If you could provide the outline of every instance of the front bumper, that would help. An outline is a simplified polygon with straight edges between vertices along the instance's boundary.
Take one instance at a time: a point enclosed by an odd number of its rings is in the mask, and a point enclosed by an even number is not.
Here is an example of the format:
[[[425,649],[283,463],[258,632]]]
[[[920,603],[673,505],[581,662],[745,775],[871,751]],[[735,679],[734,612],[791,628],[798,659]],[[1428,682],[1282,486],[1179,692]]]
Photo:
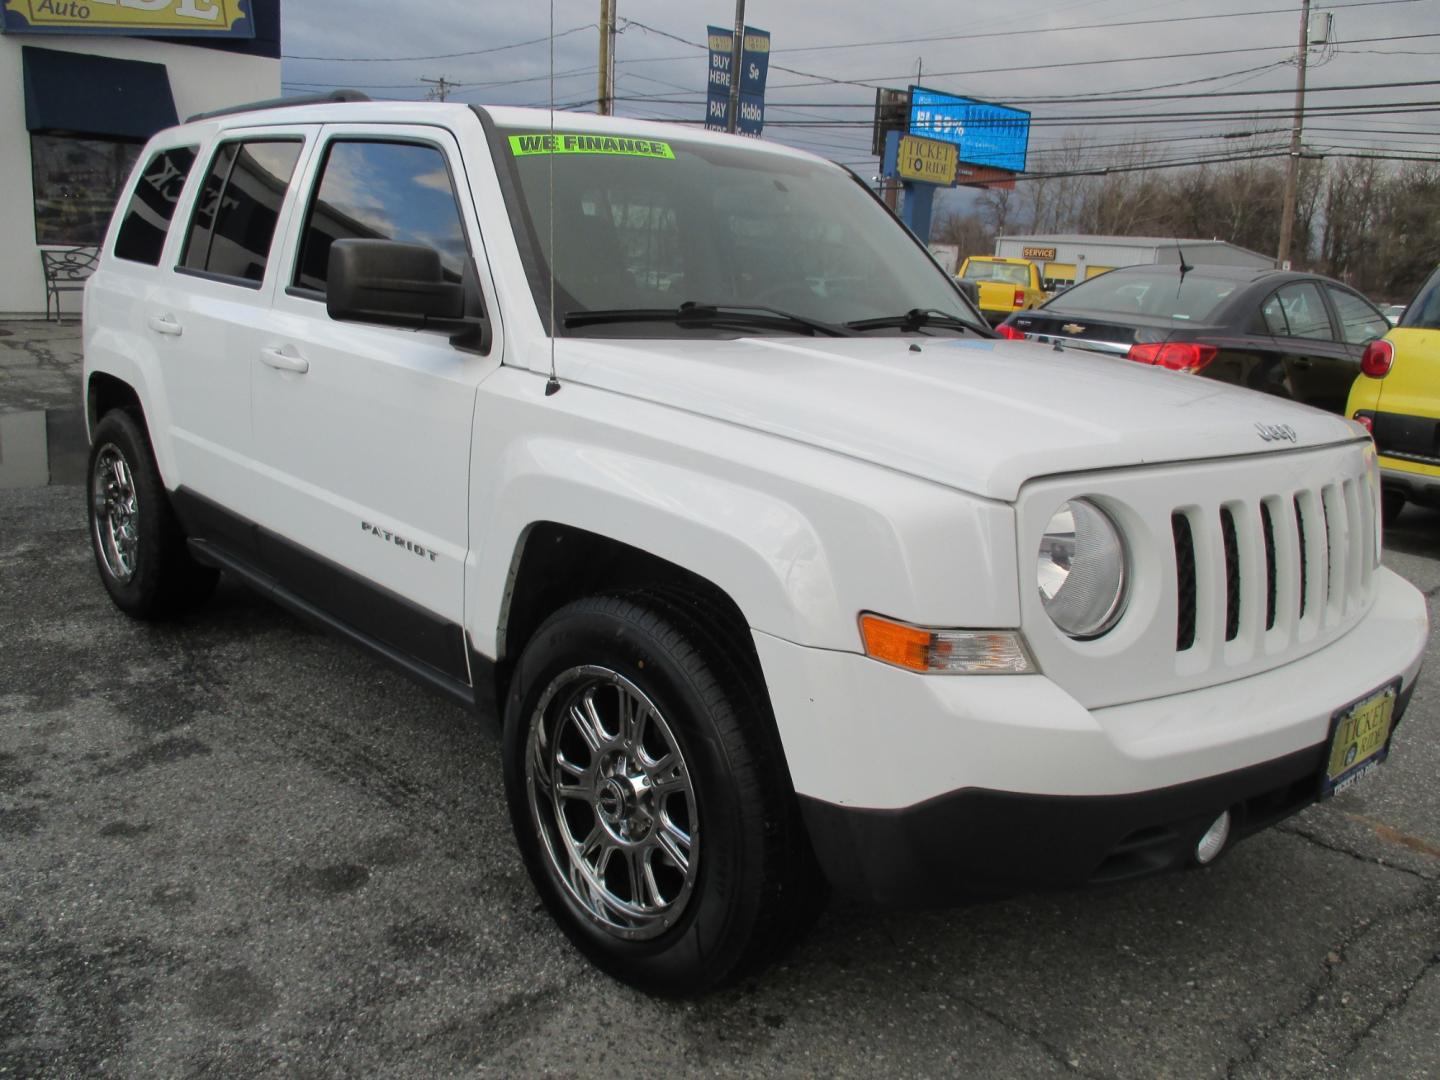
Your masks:
[[[1222,810],[1232,808],[1242,835],[1276,821],[1315,800],[1333,711],[1400,676],[1402,709],[1413,690],[1428,635],[1428,615],[1418,590],[1387,570],[1376,573],[1374,606],[1350,632],[1315,653],[1272,670],[1182,694],[1087,710],[1044,675],[968,677],[917,676],[853,654],[804,648],[761,633],[754,634],[794,784],[821,864],[839,892],[893,906],[1127,878],[1184,864],[1198,837]]]
[[[1203,833],[1227,809],[1233,817],[1227,851],[1237,840],[1269,826],[1315,802],[1318,796],[1328,748],[1323,742],[1303,751],[1233,772],[1159,790],[1123,795],[1081,797],[1031,795],[979,789],[962,790],[901,810],[856,809],[802,797],[801,806],[816,855],[836,889],[852,899],[889,907],[910,907],[1003,896],[1027,890],[1069,888],[1114,883],[1194,865],[1193,853]],[[1402,691],[1395,714],[1397,724],[1415,688],[1413,680]]]

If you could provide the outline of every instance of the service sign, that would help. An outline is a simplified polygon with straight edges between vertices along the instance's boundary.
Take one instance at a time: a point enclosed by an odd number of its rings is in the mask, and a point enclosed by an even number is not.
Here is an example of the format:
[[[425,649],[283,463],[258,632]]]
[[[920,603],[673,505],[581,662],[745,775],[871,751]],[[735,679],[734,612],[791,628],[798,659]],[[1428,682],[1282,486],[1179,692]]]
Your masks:
[[[140,36],[213,36],[253,38],[255,33],[248,0],[4,0],[3,28],[6,33],[83,34],[110,34]]]
[[[896,170],[901,178],[909,180],[947,186],[954,184],[958,162],[958,150],[953,144],[914,136],[902,136],[899,142],[896,163]]]
[[[1031,247],[1027,246],[1022,248],[1022,258],[1031,260],[1052,261],[1056,259],[1057,251],[1056,247]]]
[[[918,87],[911,86],[909,134],[951,143],[957,147],[959,162],[1017,172],[1025,171],[1031,113],[1027,111]]]

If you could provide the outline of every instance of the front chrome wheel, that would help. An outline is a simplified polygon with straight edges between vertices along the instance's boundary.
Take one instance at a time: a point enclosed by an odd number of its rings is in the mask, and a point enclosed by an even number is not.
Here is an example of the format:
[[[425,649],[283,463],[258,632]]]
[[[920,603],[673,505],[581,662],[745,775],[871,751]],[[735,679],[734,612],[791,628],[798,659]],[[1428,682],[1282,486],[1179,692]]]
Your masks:
[[[127,584],[134,576],[138,563],[140,543],[139,533],[140,510],[131,469],[123,454],[113,443],[107,443],[95,454],[90,493],[93,507],[92,522],[96,547],[109,574],[120,584]]]
[[[692,777],[672,728],[646,694],[633,683],[609,668],[587,664],[564,671],[549,684],[531,715],[525,755],[525,778],[531,815],[553,873],[571,901],[589,920],[622,941],[654,938],[676,925],[694,892],[699,856],[699,825]]]

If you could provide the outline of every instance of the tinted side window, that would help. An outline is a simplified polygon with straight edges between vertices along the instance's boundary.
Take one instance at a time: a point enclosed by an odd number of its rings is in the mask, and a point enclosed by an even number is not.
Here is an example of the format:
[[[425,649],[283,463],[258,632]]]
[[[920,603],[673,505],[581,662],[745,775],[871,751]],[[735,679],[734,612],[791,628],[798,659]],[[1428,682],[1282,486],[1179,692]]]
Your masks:
[[[426,245],[439,250],[446,273],[459,280],[468,250],[458,205],[444,154],[434,146],[396,142],[336,140],[330,144],[307,216],[293,281],[294,286],[321,292],[325,291],[330,247],[336,239],[373,238]]]
[[[184,267],[259,284],[263,277],[279,211],[303,144],[300,140],[273,141],[228,142],[217,150],[197,201],[181,262]]]
[[[1346,290],[1327,285],[1327,290],[1338,314],[1343,340],[1351,344],[1363,344],[1383,336],[1389,329],[1389,324],[1382,314],[1361,297]]]
[[[115,257],[157,266],[178,199],[196,155],[195,147],[181,147],[161,151],[154,155],[141,173],[117,235],[114,250]]]
[[[1281,336],[1289,336],[1289,331],[1280,297],[1278,290],[1265,299],[1261,309],[1264,328],[1270,335]]]
[[[1334,333],[1319,290],[1313,282],[1299,282],[1281,288],[1276,293],[1284,312],[1288,327],[1289,336],[1322,340],[1334,340]]]

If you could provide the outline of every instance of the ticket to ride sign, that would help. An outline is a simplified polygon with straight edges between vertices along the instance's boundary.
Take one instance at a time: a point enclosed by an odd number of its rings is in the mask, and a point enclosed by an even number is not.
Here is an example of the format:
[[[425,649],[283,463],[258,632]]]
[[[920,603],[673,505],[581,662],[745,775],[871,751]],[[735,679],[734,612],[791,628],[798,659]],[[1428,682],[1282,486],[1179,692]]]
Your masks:
[[[958,162],[957,148],[952,144],[914,136],[902,136],[899,142],[896,164],[898,174],[904,179],[946,186],[954,184]]]
[[[83,34],[111,34],[141,36],[214,36],[253,38],[255,33],[248,0],[5,0],[3,11],[3,30],[7,33]]]

